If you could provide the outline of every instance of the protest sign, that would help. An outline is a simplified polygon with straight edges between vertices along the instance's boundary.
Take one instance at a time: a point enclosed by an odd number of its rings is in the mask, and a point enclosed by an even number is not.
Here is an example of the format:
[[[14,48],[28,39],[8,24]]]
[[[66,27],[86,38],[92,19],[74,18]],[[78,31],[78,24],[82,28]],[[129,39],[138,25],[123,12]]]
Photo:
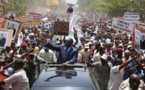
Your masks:
[[[56,35],[68,35],[69,31],[69,22],[61,21],[55,21],[54,24],[54,32],[52,32]]]
[[[128,12],[124,13],[124,20],[127,22],[132,22],[139,23],[140,19],[140,17],[139,13],[133,12]]]
[[[0,28],[0,39],[1,37],[0,42],[0,48],[5,48],[7,46],[11,46],[12,37],[13,33],[13,30],[8,29]]]
[[[23,16],[21,17],[16,17],[15,20],[17,20],[22,23],[22,27],[33,27],[34,26],[33,21],[34,18],[29,16]]]
[[[139,26],[139,28],[145,29],[145,24],[144,23],[140,23]]]
[[[113,18],[112,27],[114,29],[128,33],[131,33],[134,27],[132,23],[128,22],[125,21],[117,18]]]
[[[140,45],[140,49],[142,50],[145,50],[145,33],[141,32],[140,37],[140,43],[139,41]]]
[[[67,13],[71,13],[70,14],[74,12],[74,5],[72,4],[67,4]]]
[[[20,33],[21,22],[19,22],[19,21],[8,18],[5,18],[3,22],[2,28],[4,28],[13,30],[13,40],[16,36],[16,34],[17,36],[19,31]]]
[[[138,30],[136,28],[134,32],[135,36],[135,46],[136,48],[140,48],[140,44],[141,36],[141,32]]]
[[[11,11],[9,11],[7,15],[7,18],[15,19],[16,15],[16,13]]]
[[[33,25],[39,25],[41,23],[41,19],[35,18],[33,18]]]
[[[42,19],[43,17],[43,15],[38,13],[32,12],[31,13],[30,11],[29,16],[36,18]]]

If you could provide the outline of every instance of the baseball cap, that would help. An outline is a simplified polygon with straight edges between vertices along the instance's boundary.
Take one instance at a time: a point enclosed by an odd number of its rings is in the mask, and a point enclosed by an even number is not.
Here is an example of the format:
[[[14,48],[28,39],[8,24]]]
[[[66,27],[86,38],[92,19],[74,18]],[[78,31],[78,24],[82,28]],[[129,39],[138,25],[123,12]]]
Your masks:
[[[21,45],[21,46],[26,47],[27,45],[24,41]]]
[[[85,44],[84,47],[84,48],[88,49],[89,48],[89,44]]]

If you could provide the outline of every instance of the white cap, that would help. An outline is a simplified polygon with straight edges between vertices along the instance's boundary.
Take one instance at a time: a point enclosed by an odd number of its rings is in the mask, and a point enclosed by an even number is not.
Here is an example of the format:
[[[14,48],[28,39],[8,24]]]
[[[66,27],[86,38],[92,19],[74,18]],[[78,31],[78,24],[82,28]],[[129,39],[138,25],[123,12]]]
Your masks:
[[[56,43],[56,44],[60,44],[60,43],[59,39]]]
[[[30,33],[29,36],[34,36],[34,33]]]
[[[128,48],[131,48],[132,46],[133,45],[128,45],[127,49]]]
[[[105,41],[106,44],[110,44],[111,42],[111,41],[108,37]]]
[[[84,48],[88,48],[89,50],[89,44],[85,44],[84,47]]]

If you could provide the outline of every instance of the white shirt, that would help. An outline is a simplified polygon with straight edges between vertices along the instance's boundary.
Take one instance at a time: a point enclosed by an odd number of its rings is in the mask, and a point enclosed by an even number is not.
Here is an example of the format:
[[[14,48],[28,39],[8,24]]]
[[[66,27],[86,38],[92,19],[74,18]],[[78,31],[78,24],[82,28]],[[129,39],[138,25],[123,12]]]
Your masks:
[[[5,83],[8,84],[12,84],[12,89],[15,90],[29,90],[29,81],[24,70],[22,69],[18,69],[20,70],[15,71],[15,73],[9,77],[4,80]]]
[[[56,62],[57,60],[55,53],[51,50],[49,48],[48,52],[44,52],[46,51],[43,49],[39,52],[39,56],[45,60],[45,61],[52,62]]]
[[[110,71],[110,78],[108,84],[108,90],[118,90],[120,85],[123,80],[123,74],[122,70],[119,70],[120,65],[116,66],[113,66]]]

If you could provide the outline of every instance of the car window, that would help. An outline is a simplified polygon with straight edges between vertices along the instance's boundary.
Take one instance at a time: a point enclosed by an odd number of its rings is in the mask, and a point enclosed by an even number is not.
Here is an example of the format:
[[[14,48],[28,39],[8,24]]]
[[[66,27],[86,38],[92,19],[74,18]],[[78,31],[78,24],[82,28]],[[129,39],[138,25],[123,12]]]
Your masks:
[[[36,87],[32,90],[93,90],[93,88],[91,87]]]

